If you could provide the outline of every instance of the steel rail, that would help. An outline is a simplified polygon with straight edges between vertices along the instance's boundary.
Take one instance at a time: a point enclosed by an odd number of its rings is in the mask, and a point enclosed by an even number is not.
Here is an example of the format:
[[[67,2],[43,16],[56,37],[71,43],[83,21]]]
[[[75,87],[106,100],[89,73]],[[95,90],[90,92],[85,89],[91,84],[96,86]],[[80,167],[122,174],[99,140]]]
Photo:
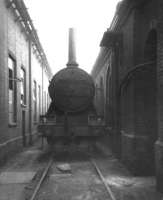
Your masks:
[[[43,182],[49,170],[49,169],[51,166],[53,162],[53,157],[49,162],[42,175],[40,180],[37,185],[30,199],[30,200],[34,200],[41,186],[41,185]]]
[[[113,193],[110,188],[106,182],[106,181],[100,170],[97,165],[95,161],[93,160],[95,159],[91,159],[91,163],[92,163],[95,169],[102,181],[108,193],[111,198],[111,200],[116,200],[116,199]]]

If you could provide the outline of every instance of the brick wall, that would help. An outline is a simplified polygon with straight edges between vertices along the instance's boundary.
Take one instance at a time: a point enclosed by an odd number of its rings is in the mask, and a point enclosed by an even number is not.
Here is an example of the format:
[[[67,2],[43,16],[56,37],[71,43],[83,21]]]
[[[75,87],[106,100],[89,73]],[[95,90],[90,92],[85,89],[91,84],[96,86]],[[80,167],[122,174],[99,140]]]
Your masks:
[[[29,95],[28,95],[30,91],[29,90],[29,70],[28,72],[29,66],[29,43],[28,39],[22,29],[19,22],[14,19],[16,19],[12,10],[10,9],[6,9],[7,15],[7,22],[8,26],[6,34],[8,41],[5,46],[7,52],[6,57],[6,61],[8,58],[8,54],[9,54],[15,59],[16,63],[16,77],[20,79],[20,71],[22,66],[23,66],[26,72],[26,98],[27,96],[26,103],[26,109],[25,107],[26,115],[26,124],[28,124],[28,119],[29,119],[28,115],[29,105],[29,98],[28,100]],[[9,127],[7,123],[8,128],[7,129],[8,134],[7,135],[5,131],[6,140],[14,137],[21,136],[21,114],[22,109],[20,101],[20,81],[16,81],[17,93],[17,119],[16,126],[14,127]],[[8,120],[8,109],[6,109],[5,113],[6,119],[6,123]],[[6,80],[8,80],[8,68],[6,64],[6,76]],[[7,92],[6,101],[6,107],[8,107],[8,94]],[[5,90],[8,92],[8,82],[7,82]],[[28,126],[26,126],[26,132],[28,132]]]
[[[110,48],[113,54],[107,58],[111,64],[111,76],[109,77],[110,83],[109,81],[110,86],[104,87],[105,90],[110,89],[110,91],[105,93],[110,96],[104,98],[111,100],[109,105],[108,103],[108,108],[105,112],[108,117],[108,125],[115,129],[115,134],[121,130],[122,136],[122,158],[127,165],[132,168],[135,173],[144,173],[146,168],[151,162],[154,163],[154,155],[150,156],[150,150],[152,155],[154,143],[157,137],[157,125],[156,118],[157,114],[156,103],[156,62],[152,65],[145,65],[137,66],[143,63],[149,61],[154,58],[152,54],[156,54],[156,42],[154,38],[152,38],[149,45],[148,40],[150,31],[156,29],[157,25],[157,3],[153,0],[148,1],[141,1],[135,4],[133,1],[124,1],[125,5],[121,4],[120,9],[115,13],[118,18],[117,24],[113,27],[111,26],[112,32],[119,33],[122,35],[122,41],[119,45],[116,42],[115,46],[108,46],[108,52]],[[97,62],[99,67],[98,70],[99,76],[104,76],[106,66],[104,64],[104,57],[100,57]],[[149,48],[153,45],[153,48]],[[94,79],[97,81],[97,77]],[[96,104],[100,106],[100,103]],[[141,167],[139,164],[141,161]]]
[[[162,13],[163,7],[163,2],[160,0],[158,0],[158,21],[157,28],[158,32],[157,37],[158,40],[157,45],[157,87],[157,103],[158,107],[157,109],[158,113],[157,117],[158,123],[158,137],[155,148],[156,172],[157,183],[157,187],[162,193],[163,191],[163,186],[162,188],[163,182],[163,111],[163,87],[163,11]]]
[[[34,66],[31,60],[32,45],[27,33],[21,24],[19,20],[15,15],[14,11],[11,7],[7,8],[6,3],[7,1],[0,0],[0,153],[0,158],[3,162],[3,160],[9,152],[14,152],[14,149],[19,150],[25,143],[25,138],[27,144],[31,135],[35,133],[34,132],[37,125],[33,123],[31,116],[33,111],[32,104],[33,104],[32,99],[33,92],[32,83],[32,79],[35,78],[40,86],[42,92],[42,87],[47,94],[47,89],[49,77],[46,70],[42,70],[42,61],[38,62],[36,60],[37,66]],[[9,102],[8,75],[8,56],[11,55],[16,62],[16,97],[16,107],[17,119],[15,124],[9,124]],[[21,105],[21,84],[20,80],[21,76],[21,70],[22,66],[24,68],[26,76],[26,101],[25,105]],[[24,123],[25,125],[23,131],[23,113],[25,113]],[[39,80],[37,75],[38,71],[41,76]],[[34,73],[32,77],[30,77],[30,73]],[[33,70],[33,69],[37,70],[37,72]],[[43,106],[43,100],[41,100]],[[39,117],[37,114],[37,120]],[[38,104],[37,109],[38,111]]]
[[[7,43],[7,35],[5,34],[7,30],[7,16],[5,12],[5,6],[3,2],[4,1],[0,1],[0,25],[1,23],[0,30],[0,62],[0,82],[1,82],[0,86],[0,90],[2,94],[1,96],[0,94],[0,122],[1,126],[0,127],[0,131],[1,133],[4,133],[6,128],[8,125],[6,122],[6,119],[5,112],[7,109],[6,103],[7,93],[6,89],[7,85],[6,77],[7,69],[5,68],[7,61],[6,59],[7,51],[5,47]],[[3,134],[2,139],[0,139],[4,141],[5,138],[4,134]]]
[[[155,28],[156,13],[157,13],[155,1],[149,1],[149,2],[140,6],[134,8],[132,12],[134,17],[132,22],[133,24],[133,33],[132,37],[133,47],[133,57],[128,57],[133,59],[132,60],[133,65],[130,68],[130,74],[128,82],[126,84],[129,88],[132,87],[130,91],[130,95],[126,98],[125,102],[127,102],[126,105],[122,106],[124,111],[124,115],[123,123],[128,124],[129,127],[127,128],[128,132],[125,133],[125,131],[122,126],[122,131],[124,131],[122,135],[123,140],[122,145],[122,158],[127,165],[132,169],[134,173],[141,174],[148,173],[152,173],[154,167],[155,166],[149,163],[154,163],[154,142],[157,138],[156,111],[156,62],[152,65],[143,65],[142,63],[151,61],[151,59],[155,60],[154,59],[152,54],[156,54],[157,41],[153,37],[150,42],[155,45],[150,50],[150,46],[146,43],[148,36],[150,30]],[[146,169],[149,164],[151,168]],[[139,69],[137,65],[141,65]],[[128,113],[126,117],[126,112]]]

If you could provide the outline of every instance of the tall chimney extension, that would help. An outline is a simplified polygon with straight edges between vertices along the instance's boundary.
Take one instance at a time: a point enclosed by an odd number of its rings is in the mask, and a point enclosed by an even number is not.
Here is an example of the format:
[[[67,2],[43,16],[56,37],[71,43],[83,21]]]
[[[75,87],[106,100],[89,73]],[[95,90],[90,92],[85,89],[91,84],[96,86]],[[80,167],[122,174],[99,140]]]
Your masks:
[[[77,67],[78,65],[78,63],[76,61],[76,53],[75,38],[75,30],[73,28],[69,28],[69,43],[68,56],[68,60],[67,67]]]

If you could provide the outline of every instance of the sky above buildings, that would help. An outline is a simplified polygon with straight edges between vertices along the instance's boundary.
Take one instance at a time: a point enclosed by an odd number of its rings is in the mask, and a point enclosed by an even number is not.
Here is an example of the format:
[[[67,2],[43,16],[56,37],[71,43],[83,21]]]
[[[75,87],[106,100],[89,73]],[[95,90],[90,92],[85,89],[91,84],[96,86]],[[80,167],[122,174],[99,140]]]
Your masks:
[[[109,27],[115,13],[117,2],[118,4],[119,0],[48,0],[44,1],[36,0],[24,0],[34,24],[50,65],[52,69],[53,73],[55,73],[59,70],[65,67],[68,60],[68,28],[73,27],[76,29],[76,47],[77,61],[80,67],[88,72],[90,72],[97,57],[99,50],[99,45],[104,32]]]

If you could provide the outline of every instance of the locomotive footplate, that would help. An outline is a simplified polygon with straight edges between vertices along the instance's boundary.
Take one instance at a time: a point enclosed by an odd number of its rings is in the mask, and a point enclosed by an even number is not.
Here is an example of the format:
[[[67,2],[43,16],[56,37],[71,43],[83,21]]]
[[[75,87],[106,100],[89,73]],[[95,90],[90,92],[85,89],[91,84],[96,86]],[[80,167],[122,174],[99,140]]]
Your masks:
[[[64,125],[58,125],[50,123],[44,123],[38,125],[38,132],[40,133],[41,137],[43,137],[47,138],[48,143],[55,143],[62,142],[66,144],[69,143],[74,143],[76,144],[87,141],[88,142],[96,141],[99,137],[101,138],[104,134],[104,126],[100,125],[96,126],[89,125],[77,126],[72,126],[67,129],[66,131]]]
[[[69,127],[69,128],[65,133],[65,127],[62,125],[56,125],[48,123],[46,124],[39,124],[38,127],[38,132],[41,133],[41,136],[46,137],[51,136],[58,137],[73,136],[77,137],[94,136],[102,136],[104,128],[104,126],[73,126]]]

